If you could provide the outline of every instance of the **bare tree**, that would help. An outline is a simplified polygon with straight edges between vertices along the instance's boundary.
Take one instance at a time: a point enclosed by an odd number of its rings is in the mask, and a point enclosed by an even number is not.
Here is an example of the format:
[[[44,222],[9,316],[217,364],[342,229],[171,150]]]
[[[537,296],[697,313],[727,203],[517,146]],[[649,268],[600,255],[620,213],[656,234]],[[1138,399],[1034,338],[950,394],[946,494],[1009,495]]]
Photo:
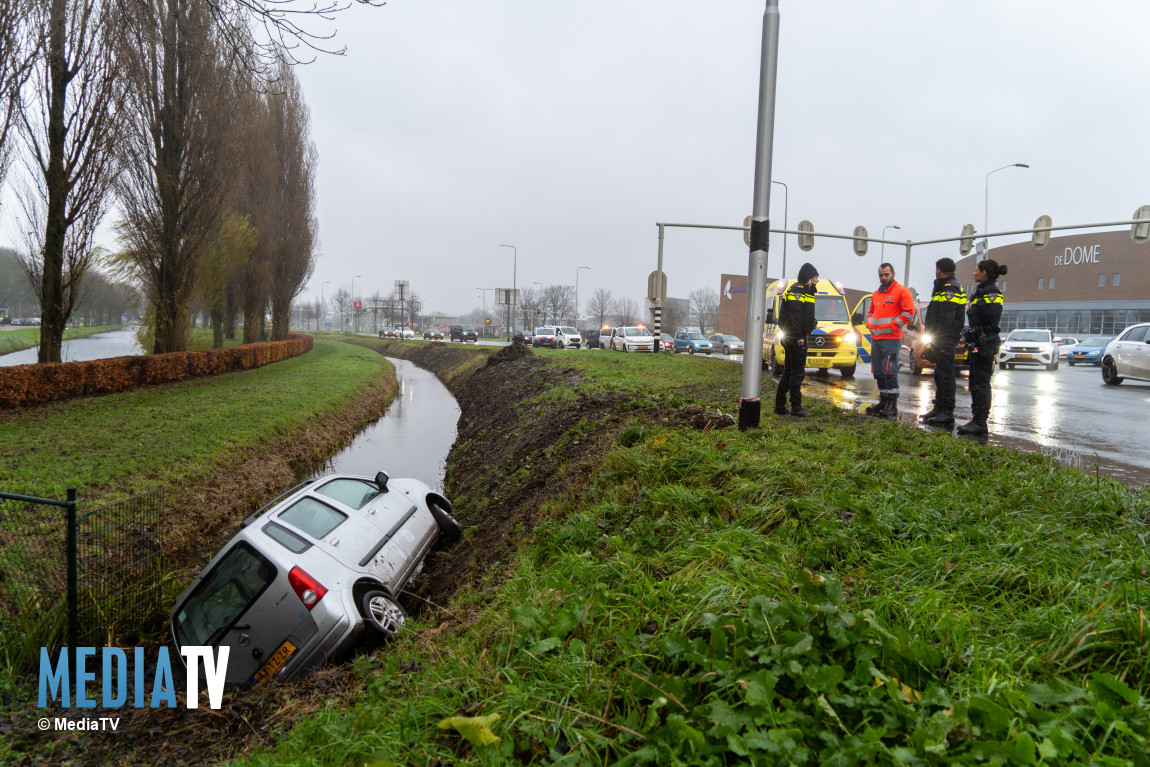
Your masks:
[[[270,188],[276,204],[271,222],[273,230],[264,234],[272,240],[271,259],[271,290],[272,340],[287,340],[292,300],[299,294],[314,268],[317,237],[314,180],[317,157],[316,149],[310,138],[310,115],[298,81],[286,61],[281,60],[278,70],[278,89],[267,97],[268,113],[274,156],[269,160],[276,179]]]
[[[532,288],[525,288],[520,291],[519,311],[523,327],[532,329],[544,322],[543,311],[543,295],[542,290],[536,290]]]
[[[597,289],[590,299],[587,305],[587,313],[589,317],[595,320],[596,326],[600,328],[607,324],[609,318],[612,313],[612,308],[614,301],[612,294],[608,289],[602,287]]]
[[[626,326],[638,324],[639,319],[639,309],[635,300],[631,298],[619,298],[614,303],[612,309],[614,324],[617,326]]]
[[[552,284],[544,288],[542,300],[545,312],[550,318],[550,322],[561,323],[567,317],[574,314],[574,286]]]
[[[329,304],[333,311],[339,315],[340,319],[340,330],[343,331],[346,327],[346,318],[350,313],[353,307],[353,301],[350,293],[347,289],[341,288],[333,296],[328,299]]]
[[[28,32],[26,21],[30,18],[29,0],[0,0],[0,189],[4,185],[11,156],[13,127],[21,107],[21,89],[31,73],[32,65],[36,51],[35,39]]]
[[[719,302],[719,292],[711,288],[699,288],[689,293],[690,307],[689,314],[690,320],[698,326],[701,332],[706,333],[716,327]]]
[[[115,49],[118,30],[116,9],[103,0],[43,0],[29,4],[28,28],[30,39],[41,41],[26,89],[31,102],[18,112],[18,128],[26,146],[27,183],[18,193],[25,220],[23,230],[27,235],[23,263],[41,298],[42,323],[38,362],[59,362],[65,324],[79,298],[84,276],[98,256],[91,245],[94,233],[107,208],[116,174],[114,150],[122,120],[119,111],[122,89]]]

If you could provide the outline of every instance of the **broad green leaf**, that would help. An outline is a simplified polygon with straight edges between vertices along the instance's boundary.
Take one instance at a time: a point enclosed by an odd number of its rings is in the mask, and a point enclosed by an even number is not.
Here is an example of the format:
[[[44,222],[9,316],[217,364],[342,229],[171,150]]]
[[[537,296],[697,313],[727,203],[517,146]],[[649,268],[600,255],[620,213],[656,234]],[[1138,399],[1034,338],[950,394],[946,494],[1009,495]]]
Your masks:
[[[1127,685],[1110,674],[1104,673],[1097,673],[1092,676],[1091,688],[1097,696],[1101,689],[1108,690],[1129,705],[1138,705],[1139,695]]]
[[[1086,696],[1086,690],[1070,684],[1059,678],[1055,678],[1044,684],[1032,684],[1024,686],[1023,691],[1027,698],[1031,700],[1035,705],[1050,706],[1061,704],[1072,703]]]
[[[534,655],[538,655],[546,653],[562,646],[563,640],[557,637],[551,637],[538,641],[529,652]]]
[[[490,730],[490,726],[502,717],[498,714],[492,714],[487,716],[477,717],[467,717],[457,716],[446,718],[438,723],[438,728],[443,730],[454,729],[474,746],[488,746],[498,744],[501,739]]]

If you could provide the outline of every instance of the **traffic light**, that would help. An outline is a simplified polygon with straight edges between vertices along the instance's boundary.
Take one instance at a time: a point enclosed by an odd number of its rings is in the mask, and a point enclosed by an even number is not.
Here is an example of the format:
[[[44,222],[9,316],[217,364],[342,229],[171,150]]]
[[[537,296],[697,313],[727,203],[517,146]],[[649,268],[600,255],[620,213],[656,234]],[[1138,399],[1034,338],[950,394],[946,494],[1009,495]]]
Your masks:
[[[490,325],[492,321],[490,320],[492,319],[488,318],[485,320],[485,324]]]
[[[814,238],[813,236],[814,228],[812,223],[808,220],[802,220],[798,226],[798,230],[803,233],[798,235],[798,244],[801,250],[805,251],[809,251],[813,249]]]
[[[963,227],[961,234],[960,247],[960,254],[966,256],[973,249],[975,228],[972,224],[968,224]]]
[[[1042,249],[1047,245],[1050,237],[1050,231],[1035,231],[1033,234],[1032,242],[1035,249]],[[1035,222],[1034,227],[1036,230],[1053,226],[1051,216],[1045,215],[1041,215]]]
[[[868,247],[868,234],[866,228],[860,225],[854,229],[854,235],[853,248],[855,253],[860,257],[866,255]]]

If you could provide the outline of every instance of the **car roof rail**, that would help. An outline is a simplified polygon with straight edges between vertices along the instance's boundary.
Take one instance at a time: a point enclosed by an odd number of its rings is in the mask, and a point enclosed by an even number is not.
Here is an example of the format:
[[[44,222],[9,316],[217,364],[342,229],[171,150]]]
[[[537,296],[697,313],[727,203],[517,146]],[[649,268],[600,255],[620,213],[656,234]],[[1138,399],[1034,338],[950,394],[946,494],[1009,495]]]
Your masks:
[[[309,485],[314,483],[317,479],[308,479],[296,485],[289,490],[279,495],[273,500],[256,511],[243,520],[240,527],[245,528],[253,522],[266,511],[274,506],[287,497],[297,492],[301,489]]]

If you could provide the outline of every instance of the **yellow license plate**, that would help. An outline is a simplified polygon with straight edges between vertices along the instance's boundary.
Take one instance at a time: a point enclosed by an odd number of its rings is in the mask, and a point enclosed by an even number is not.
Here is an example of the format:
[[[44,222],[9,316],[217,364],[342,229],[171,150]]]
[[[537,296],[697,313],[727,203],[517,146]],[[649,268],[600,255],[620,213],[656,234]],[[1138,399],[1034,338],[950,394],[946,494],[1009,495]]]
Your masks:
[[[1022,359],[1031,359],[1033,355],[1029,354],[1019,354],[1018,353],[1017,358]]]
[[[297,648],[291,641],[285,641],[275,652],[272,656],[256,673],[251,680],[252,685],[261,683],[267,680],[283,666],[295,651]]]
[[[809,358],[807,361],[807,366],[817,368],[828,368],[832,366],[832,360],[828,358]]]

